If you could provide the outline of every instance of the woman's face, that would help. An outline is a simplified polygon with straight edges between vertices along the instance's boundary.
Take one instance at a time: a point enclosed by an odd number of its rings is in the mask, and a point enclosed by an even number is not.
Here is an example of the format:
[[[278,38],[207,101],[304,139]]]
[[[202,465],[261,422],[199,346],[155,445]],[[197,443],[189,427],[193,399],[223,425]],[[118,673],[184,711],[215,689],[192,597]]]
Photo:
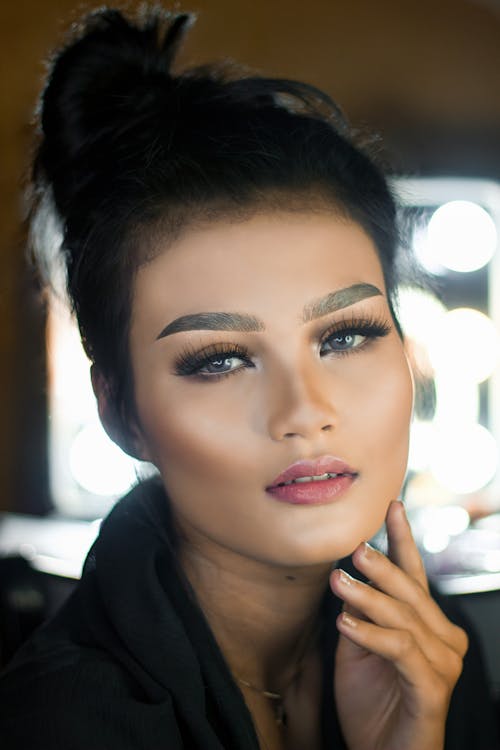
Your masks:
[[[160,470],[175,516],[186,538],[207,548],[228,549],[254,560],[289,566],[325,563],[345,556],[380,528],[389,502],[397,497],[405,474],[413,391],[407,360],[390,315],[381,267],[372,241],[358,225],[331,214],[302,212],[261,214],[240,222],[219,222],[190,231],[138,271],[133,302],[130,342],[141,450]],[[338,457],[356,471],[356,478],[331,502],[296,504],[281,501],[266,490],[277,476],[295,461],[326,456]]]

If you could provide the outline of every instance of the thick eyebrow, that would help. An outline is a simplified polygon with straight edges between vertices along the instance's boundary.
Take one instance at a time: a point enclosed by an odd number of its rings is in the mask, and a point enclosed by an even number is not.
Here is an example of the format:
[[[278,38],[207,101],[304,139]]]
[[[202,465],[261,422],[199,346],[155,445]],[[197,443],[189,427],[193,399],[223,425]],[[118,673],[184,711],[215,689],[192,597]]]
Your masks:
[[[164,328],[157,337],[157,340],[176,333],[193,330],[206,330],[252,332],[260,332],[265,330],[265,325],[259,318],[247,314],[224,312],[203,312],[185,315],[175,319]],[[349,306],[364,299],[375,296],[381,296],[382,292],[378,287],[367,283],[358,283],[331,293],[308,304],[304,308],[301,322],[306,323]]]
[[[303,311],[303,322],[306,323],[323,316],[349,306],[369,297],[378,296],[382,295],[381,289],[371,284],[365,283],[358,283],[331,293],[314,301],[305,307]]]
[[[237,313],[219,312],[206,312],[202,313],[190,314],[179,317],[167,325],[156,338],[159,339],[169,335],[183,331],[198,330],[237,331],[246,332],[263,331],[265,328],[263,322],[251,315]]]

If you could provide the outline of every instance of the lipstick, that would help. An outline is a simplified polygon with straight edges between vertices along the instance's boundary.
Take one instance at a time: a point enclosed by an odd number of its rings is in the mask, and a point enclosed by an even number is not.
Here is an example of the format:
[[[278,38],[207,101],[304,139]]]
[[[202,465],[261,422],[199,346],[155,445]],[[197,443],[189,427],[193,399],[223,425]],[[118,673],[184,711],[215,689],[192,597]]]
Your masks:
[[[292,504],[326,504],[334,501],[351,487],[359,474],[342,460],[333,456],[326,455],[315,459],[297,461],[276,477],[266,489],[275,499]]]

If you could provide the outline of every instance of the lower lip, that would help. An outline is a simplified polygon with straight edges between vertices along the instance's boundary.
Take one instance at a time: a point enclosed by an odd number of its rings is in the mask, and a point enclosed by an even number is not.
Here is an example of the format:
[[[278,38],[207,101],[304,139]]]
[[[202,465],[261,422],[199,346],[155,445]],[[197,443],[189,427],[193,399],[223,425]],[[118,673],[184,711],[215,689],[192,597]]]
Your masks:
[[[306,482],[268,488],[267,492],[271,494],[276,500],[292,504],[303,505],[314,505],[327,504],[333,502],[351,487],[356,478],[356,475],[347,475],[318,481]]]

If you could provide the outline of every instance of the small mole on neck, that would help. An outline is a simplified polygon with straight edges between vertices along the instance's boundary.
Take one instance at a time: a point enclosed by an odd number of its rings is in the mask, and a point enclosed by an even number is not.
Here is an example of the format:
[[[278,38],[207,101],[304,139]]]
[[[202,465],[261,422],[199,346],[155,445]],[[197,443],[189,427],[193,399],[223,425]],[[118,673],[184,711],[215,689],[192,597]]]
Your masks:
[[[286,575],[286,579],[289,580],[296,580],[296,577],[291,575]]]

